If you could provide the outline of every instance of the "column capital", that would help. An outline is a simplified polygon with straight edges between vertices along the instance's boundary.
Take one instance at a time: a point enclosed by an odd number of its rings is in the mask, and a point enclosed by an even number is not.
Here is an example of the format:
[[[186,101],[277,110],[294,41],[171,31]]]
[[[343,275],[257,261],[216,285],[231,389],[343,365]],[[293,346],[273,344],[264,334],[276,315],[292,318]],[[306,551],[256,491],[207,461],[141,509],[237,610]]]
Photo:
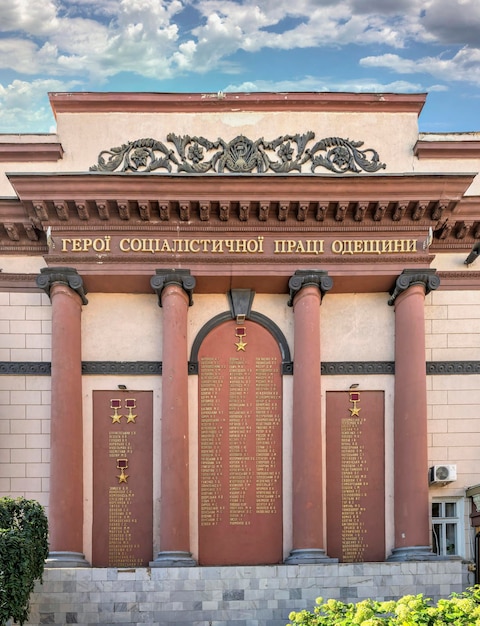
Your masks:
[[[303,288],[307,286],[316,286],[320,290],[322,298],[326,292],[332,288],[333,284],[333,279],[329,276],[327,271],[323,270],[297,270],[294,275],[290,277],[288,285],[290,290],[290,298],[288,302],[288,306],[293,306],[293,301],[297,293]]]
[[[65,284],[79,295],[84,305],[88,304],[82,278],[78,273],[76,269],[68,267],[48,267],[41,269],[41,274],[37,277],[36,282],[37,286],[41,289],[50,297],[51,287],[56,283]]]
[[[440,284],[440,278],[436,273],[436,269],[424,268],[420,269],[405,269],[397,279],[394,287],[390,293],[390,297],[388,301],[388,306],[393,306],[397,297],[413,285],[423,285],[425,290],[425,295],[438,288]]]
[[[152,288],[157,294],[159,301],[159,306],[162,307],[161,297],[163,290],[167,285],[174,284],[180,286],[187,294],[189,298],[189,306],[193,306],[193,299],[192,297],[193,291],[196,285],[196,278],[190,275],[190,270],[176,269],[171,269],[169,270],[156,270],[156,274],[151,279],[150,283]]]

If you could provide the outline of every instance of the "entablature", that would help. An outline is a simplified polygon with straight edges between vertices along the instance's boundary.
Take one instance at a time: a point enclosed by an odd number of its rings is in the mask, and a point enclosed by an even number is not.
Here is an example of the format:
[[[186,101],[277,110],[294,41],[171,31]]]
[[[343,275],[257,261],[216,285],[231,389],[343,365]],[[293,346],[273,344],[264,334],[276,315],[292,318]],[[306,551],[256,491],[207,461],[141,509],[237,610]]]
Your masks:
[[[463,247],[480,238],[480,198],[464,196],[476,174],[469,173],[440,174],[310,175],[301,174],[277,175],[202,175],[138,173],[10,173],[8,177],[19,198],[0,199],[0,224],[4,232],[0,239],[0,249],[7,252],[15,245],[36,243],[40,249],[45,247],[47,229],[52,233],[99,232],[115,229],[152,237],[152,231],[173,227],[194,227],[198,230],[244,229],[260,232],[264,230],[324,232],[379,237],[383,231],[389,236],[396,231],[422,236],[431,228],[433,233],[432,246],[446,245]]]

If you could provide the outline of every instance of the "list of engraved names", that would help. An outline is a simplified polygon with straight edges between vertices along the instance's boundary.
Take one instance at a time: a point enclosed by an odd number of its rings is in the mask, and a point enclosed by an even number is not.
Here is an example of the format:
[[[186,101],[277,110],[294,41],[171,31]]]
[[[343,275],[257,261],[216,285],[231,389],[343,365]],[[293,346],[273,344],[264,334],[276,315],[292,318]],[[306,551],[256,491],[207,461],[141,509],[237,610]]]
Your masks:
[[[256,357],[251,366],[244,358],[232,356],[224,363],[217,357],[202,357],[200,361],[200,526],[211,526],[227,520],[230,526],[243,526],[252,524],[253,514],[277,514],[280,496],[281,462],[276,444],[281,423],[281,391],[274,380],[280,366],[276,357]],[[223,393],[228,393],[228,407],[218,400]]]

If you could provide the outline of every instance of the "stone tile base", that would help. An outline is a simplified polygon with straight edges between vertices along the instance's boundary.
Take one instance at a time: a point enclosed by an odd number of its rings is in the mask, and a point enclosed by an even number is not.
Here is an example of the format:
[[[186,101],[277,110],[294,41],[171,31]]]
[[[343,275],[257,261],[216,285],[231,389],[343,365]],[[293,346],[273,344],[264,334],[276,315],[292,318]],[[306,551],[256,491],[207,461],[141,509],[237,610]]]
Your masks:
[[[38,583],[31,599],[30,625],[49,624],[63,626],[67,624],[115,626],[119,624],[134,626],[145,624],[188,626],[285,626],[291,610],[312,609],[318,596],[354,602],[370,597],[378,599],[395,599],[404,595],[421,593],[435,601],[452,593],[462,591],[465,585],[465,565],[457,561],[343,564],[170,568],[143,568],[121,569],[111,568],[45,569],[43,584]]]

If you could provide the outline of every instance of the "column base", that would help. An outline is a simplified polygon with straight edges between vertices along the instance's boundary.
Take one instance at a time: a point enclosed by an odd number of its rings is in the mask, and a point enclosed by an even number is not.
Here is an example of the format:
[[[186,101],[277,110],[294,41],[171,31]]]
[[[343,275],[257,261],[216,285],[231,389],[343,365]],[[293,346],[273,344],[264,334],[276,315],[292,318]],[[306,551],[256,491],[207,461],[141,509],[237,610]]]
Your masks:
[[[45,567],[50,568],[69,568],[90,567],[90,564],[85,559],[84,554],[76,552],[64,551],[50,551],[45,563]]]
[[[284,563],[287,565],[308,564],[337,563],[339,559],[328,557],[323,549],[295,549],[291,551],[289,556],[285,559]]]
[[[411,547],[393,548],[391,555],[387,558],[387,562],[423,561],[434,560],[444,560],[446,558],[433,553],[430,546],[413,546]]]
[[[160,551],[154,561],[149,563],[150,567],[193,567],[197,566],[197,562],[192,557],[191,552],[181,551]]]

